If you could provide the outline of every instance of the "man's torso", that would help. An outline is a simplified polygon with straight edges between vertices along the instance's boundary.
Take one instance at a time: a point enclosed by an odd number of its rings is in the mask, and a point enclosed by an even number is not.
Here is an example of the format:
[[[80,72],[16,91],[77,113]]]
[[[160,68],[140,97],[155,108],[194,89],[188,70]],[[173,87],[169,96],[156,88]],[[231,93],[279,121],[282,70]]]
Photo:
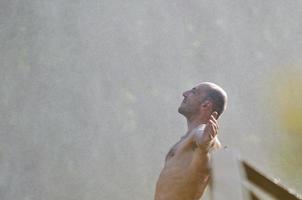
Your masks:
[[[167,155],[165,165],[159,177],[156,187],[155,200],[192,200],[199,199],[203,192],[207,184],[209,179],[208,154],[203,151],[198,147],[194,141],[194,131],[192,131],[186,135],[178,142],[173,146]]]

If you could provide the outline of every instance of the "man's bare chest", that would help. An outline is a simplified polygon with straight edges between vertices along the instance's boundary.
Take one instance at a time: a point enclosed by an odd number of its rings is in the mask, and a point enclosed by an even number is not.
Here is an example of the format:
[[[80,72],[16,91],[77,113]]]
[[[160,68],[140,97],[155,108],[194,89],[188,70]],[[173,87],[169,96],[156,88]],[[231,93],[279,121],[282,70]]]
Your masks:
[[[188,134],[184,136],[175,144],[174,144],[167,154],[166,157],[166,161],[170,159],[176,155],[177,154],[179,154],[185,151],[195,151],[193,150],[197,147],[196,146],[192,139],[191,135]]]

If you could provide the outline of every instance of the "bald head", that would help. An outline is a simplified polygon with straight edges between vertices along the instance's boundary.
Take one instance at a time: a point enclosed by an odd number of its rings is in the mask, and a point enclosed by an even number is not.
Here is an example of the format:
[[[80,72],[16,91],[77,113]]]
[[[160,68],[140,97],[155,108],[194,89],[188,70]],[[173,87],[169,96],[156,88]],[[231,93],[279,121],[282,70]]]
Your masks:
[[[191,89],[186,91],[183,93],[184,99],[178,109],[179,113],[183,114],[187,119],[190,119],[198,117],[206,121],[210,117],[212,113],[216,111],[218,114],[217,118],[222,114],[226,107],[227,97],[226,92],[219,86],[213,83],[207,82],[203,82]]]
[[[209,82],[201,82],[197,87],[198,90],[203,93],[203,96],[201,100],[202,102],[207,100],[213,103],[213,113],[215,110],[218,114],[218,117],[223,113],[226,108],[227,102],[227,95],[225,91],[219,86],[216,84]]]

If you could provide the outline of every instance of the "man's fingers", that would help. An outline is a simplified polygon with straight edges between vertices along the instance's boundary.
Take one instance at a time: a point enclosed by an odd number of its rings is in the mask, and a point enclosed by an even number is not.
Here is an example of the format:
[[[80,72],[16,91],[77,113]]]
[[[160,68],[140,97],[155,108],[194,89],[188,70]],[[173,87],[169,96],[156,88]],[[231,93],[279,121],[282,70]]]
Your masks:
[[[212,115],[211,114],[210,120],[212,120],[215,124],[217,127],[218,129],[218,123],[214,116]]]
[[[218,117],[218,113],[216,111],[212,113],[212,117],[213,115],[216,120]]]
[[[211,134],[214,138],[217,134],[217,126],[214,124],[212,124],[212,129]]]
[[[216,136],[217,130],[216,132],[216,128],[213,123],[212,125],[211,123],[210,132],[209,133],[210,139],[212,139]]]
[[[208,124],[207,125],[209,129],[208,133],[211,140],[212,139],[217,135],[217,129],[218,129],[217,125],[213,120],[209,120]]]
[[[210,119],[209,122],[211,124],[218,130],[219,126],[218,128],[218,124],[216,120]]]
[[[211,140],[214,138],[214,128],[211,124],[210,130],[211,129],[209,132],[209,136]]]
[[[210,117],[211,121],[212,120],[216,122],[217,122],[216,118],[212,115]]]
[[[210,121],[211,119],[215,124],[217,128],[218,129],[219,129],[218,122],[217,123],[218,113],[215,111],[215,113],[214,111],[210,117]]]

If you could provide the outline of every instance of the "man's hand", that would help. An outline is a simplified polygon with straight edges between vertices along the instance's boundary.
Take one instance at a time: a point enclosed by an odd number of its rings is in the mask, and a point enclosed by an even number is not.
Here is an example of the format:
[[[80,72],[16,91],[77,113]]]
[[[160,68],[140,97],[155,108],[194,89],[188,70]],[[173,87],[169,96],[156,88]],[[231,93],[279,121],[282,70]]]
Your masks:
[[[214,138],[217,134],[218,128],[218,124],[216,119],[218,115],[217,111],[213,112],[209,119],[208,123],[207,123],[205,128],[204,131],[203,138],[205,143],[209,142],[214,139]]]
[[[216,119],[218,115],[217,111],[213,112],[209,119],[207,124],[206,125],[203,133],[201,137],[196,141],[198,146],[204,150],[208,151],[211,147],[213,145],[214,139],[217,134],[218,130],[218,123]]]

